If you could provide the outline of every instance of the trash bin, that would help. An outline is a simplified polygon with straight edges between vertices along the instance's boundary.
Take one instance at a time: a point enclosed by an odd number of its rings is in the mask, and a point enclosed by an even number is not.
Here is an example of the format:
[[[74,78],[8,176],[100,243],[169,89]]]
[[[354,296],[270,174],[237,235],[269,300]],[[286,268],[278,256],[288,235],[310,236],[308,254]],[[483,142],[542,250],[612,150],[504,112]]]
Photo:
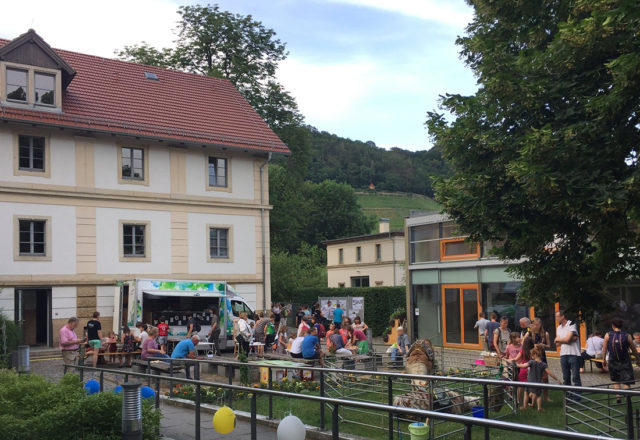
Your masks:
[[[29,345],[18,345],[17,360],[17,369],[18,373],[22,374],[26,374],[30,373],[29,354]]]
[[[480,418],[484,418],[484,407],[480,406],[473,406],[472,409],[472,413],[473,417]]]
[[[411,440],[427,440],[429,436],[429,426],[424,423],[420,422],[416,422],[409,425],[408,428],[410,434]]]

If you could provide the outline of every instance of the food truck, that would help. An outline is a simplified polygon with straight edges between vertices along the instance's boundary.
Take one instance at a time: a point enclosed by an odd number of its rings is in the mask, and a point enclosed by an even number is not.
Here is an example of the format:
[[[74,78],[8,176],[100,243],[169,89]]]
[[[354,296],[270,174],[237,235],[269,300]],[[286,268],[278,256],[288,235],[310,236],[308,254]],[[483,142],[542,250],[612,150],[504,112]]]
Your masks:
[[[221,329],[218,347],[222,349],[233,347],[233,321],[242,312],[246,312],[251,318],[254,313],[243,297],[238,295],[228,283],[221,281],[191,281],[177,280],[136,279],[119,283],[116,293],[114,316],[114,331],[120,334],[122,326],[134,327],[137,321],[157,325],[161,316],[165,316],[165,321],[169,326],[169,336],[184,336],[187,332],[187,315],[191,314],[201,327],[199,335],[202,339],[207,337],[211,324],[211,310],[217,310],[220,318],[219,323]]]

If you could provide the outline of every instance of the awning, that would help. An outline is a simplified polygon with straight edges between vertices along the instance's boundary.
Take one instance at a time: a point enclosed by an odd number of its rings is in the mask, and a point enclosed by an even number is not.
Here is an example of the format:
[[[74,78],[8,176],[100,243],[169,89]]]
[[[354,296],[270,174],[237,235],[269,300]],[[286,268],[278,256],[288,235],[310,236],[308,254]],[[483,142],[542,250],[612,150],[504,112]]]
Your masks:
[[[182,291],[160,290],[143,290],[143,293],[153,296],[160,297],[207,297],[220,298],[225,296],[224,294],[216,291]]]

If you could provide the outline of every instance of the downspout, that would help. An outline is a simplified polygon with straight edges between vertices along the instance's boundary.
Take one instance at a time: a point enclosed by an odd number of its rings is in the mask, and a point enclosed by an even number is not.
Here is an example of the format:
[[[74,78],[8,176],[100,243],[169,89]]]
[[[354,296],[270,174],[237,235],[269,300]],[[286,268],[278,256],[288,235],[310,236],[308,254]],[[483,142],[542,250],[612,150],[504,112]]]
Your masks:
[[[267,310],[266,297],[266,245],[265,222],[265,206],[264,208],[265,201],[263,172],[264,168],[270,161],[272,157],[271,151],[268,155],[267,159],[260,167],[260,191],[261,213],[261,235],[262,257],[262,294],[263,310]]]
[[[393,263],[392,261],[393,280],[393,284],[394,288],[397,284],[396,275],[396,259],[395,246],[395,242],[391,233],[390,231],[389,234],[389,238],[391,239],[392,249],[392,255]]]

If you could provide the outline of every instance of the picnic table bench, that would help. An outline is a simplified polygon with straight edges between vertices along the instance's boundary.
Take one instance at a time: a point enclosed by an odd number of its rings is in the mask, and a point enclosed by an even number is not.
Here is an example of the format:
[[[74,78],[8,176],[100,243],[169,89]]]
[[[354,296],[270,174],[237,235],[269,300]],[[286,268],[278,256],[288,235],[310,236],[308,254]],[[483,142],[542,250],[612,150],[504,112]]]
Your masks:
[[[171,364],[167,362],[160,360],[151,360],[150,365],[147,360],[136,359],[132,361],[132,366],[136,366],[142,372],[146,372],[148,367],[150,367],[152,371],[159,373],[165,373],[170,374],[171,370]],[[179,372],[183,370],[184,366],[183,362],[173,362],[173,373]]]
[[[600,358],[590,358],[592,359],[588,359],[588,360],[590,364],[590,370],[592,373],[593,369],[593,364],[595,363],[598,368],[603,369],[604,365],[604,360]]]
[[[315,364],[315,359],[294,358],[288,354],[268,353],[264,353],[264,358],[271,360],[284,360],[297,362],[306,364],[311,365]]]

